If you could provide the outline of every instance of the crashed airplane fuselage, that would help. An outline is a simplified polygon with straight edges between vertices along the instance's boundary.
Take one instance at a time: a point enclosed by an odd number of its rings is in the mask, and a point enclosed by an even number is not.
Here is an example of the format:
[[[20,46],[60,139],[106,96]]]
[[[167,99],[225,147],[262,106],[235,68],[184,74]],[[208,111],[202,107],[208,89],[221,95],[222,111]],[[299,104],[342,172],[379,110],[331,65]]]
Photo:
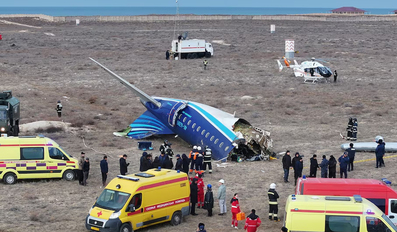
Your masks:
[[[171,134],[175,134],[188,143],[192,145],[208,146],[212,151],[214,159],[219,160],[227,158],[230,152],[238,145],[245,146],[253,152],[251,153],[265,155],[269,153],[269,149],[272,145],[272,141],[270,138],[270,133],[251,126],[247,121],[237,118],[233,115],[204,104],[189,101],[159,97],[151,97],[96,61],[90,58],[92,60],[124,85],[135,93],[140,99],[142,103],[148,110],[144,113],[131,124],[125,136],[137,139],[146,138],[153,135]]]

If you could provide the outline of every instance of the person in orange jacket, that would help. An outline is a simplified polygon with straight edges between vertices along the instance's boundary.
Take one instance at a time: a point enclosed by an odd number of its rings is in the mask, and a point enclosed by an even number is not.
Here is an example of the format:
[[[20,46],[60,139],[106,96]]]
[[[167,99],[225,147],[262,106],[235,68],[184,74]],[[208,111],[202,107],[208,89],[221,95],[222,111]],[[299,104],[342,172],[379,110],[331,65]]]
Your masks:
[[[198,194],[198,198],[197,203],[198,201],[198,205],[197,209],[198,208],[204,207],[204,182],[202,178],[202,174],[200,173],[198,173],[196,177],[198,181],[197,180]]]
[[[238,199],[238,195],[239,194],[235,193],[233,198],[232,198],[230,203],[231,203],[232,221],[231,227],[238,229],[238,224],[237,215],[240,211],[241,212]]]
[[[256,232],[258,227],[260,226],[261,222],[260,218],[255,214],[256,212],[254,208],[253,210],[252,208],[251,213],[246,219],[245,225],[244,228],[248,232]]]
[[[193,171],[195,164],[195,159],[196,159],[194,155],[197,151],[197,146],[193,146],[193,147],[192,151],[190,151],[188,159],[189,159],[190,165],[189,173],[191,174]]]

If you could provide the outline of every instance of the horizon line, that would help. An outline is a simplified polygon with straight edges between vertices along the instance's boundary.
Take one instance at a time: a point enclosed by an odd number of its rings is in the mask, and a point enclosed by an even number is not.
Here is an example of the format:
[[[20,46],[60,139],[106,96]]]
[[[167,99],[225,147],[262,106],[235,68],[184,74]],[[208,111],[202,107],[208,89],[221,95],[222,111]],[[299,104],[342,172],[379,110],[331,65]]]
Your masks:
[[[54,8],[61,8],[68,7],[72,8],[77,7],[75,8],[84,7],[92,7],[97,8],[112,7],[116,8],[117,7],[127,7],[148,8],[156,8],[158,7],[175,8],[175,6],[0,6],[1,7],[10,7],[17,8],[22,7],[39,8],[43,7]],[[217,6],[181,6],[178,8],[294,8],[315,9],[322,9],[335,8],[333,7],[260,7],[250,6],[246,7],[232,6],[225,7]],[[397,9],[395,8],[388,8],[368,7],[361,7],[359,8],[368,9]],[[342,6],[345,7],[353,7],[351,6]]]

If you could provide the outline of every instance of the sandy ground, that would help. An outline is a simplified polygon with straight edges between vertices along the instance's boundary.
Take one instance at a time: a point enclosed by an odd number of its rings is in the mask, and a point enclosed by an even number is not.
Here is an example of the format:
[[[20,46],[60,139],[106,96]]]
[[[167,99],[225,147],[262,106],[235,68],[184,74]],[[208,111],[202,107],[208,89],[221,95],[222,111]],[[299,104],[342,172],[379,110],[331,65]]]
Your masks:
[[[90,184],[83,188],[76,183],[59,180],[21,181],[12,186],[0,184],[0,231],[66,231],[85,231],[84,219],[95,199],[101,192],[99,163],[104,153],[109,156],[110,179],[118,174],[119,155],[128,154],[129,172],[136,172],[141,151],[137,150],[137,140],[113,137],[112,132],[123,129],[145,110],[134,95],[91,62],[88,57],[94,58],[151,95],[191,100],[217,107],[247,120],[254,125],[270,131],[274,140],[274,151],[282,152],[288,149],[305,155],[304,163],[307,167],[311,154],[341,156],[339,132],[344,131],[349,117],[358,117],[359,141],[372,141],[378,134],[383,135],[386,141],[396,141],[396,89],[396,25],[392,22],[337,22],[265,21],[229,21],[185,22],[180,23],[181,31],[191,31],[188,36],[214,41],[215,56],[209,60],[209,70],[204,71],[200,60],[165,61],[165,51],[169,48],[173,33],[173,22],[142,23],[81,23],[80,27],[70,23],[56,24],[29,19],[7,19],[14,22],[39,27],[33,28],[0,23],[0,29],[3,39],[0,43],[0,90],[11,90],[21,101],[22,123],[41,121],[58,121],[55,109],[57,100],[61,100],[64,107],[63,121],[78,129],[43,134],[54,139],[70,154],[77,156],[83,150],[91,160]],[[259,231],[278,231],[283,224],[267,221],[268,200],[266,194],[270,183],[275,182],[280,196],[280,214],[282,215],[286,197],[294,192],[293,184],[283,184],[281,161],[261,162],[232,164],[225,168],[214,168],[214,174],[205,176],[205,182],[216,186],[220,177],[226,180],[228,198],[238,191],[242,208],[247,214],[253,207],[264,221]],[[284,55],[284,39],[294,39],[297,59],[301,62],[313,56],[329,61],[328,66],[339,71],[338,83],[304,84],[302,79],[293,77],[292,70],[278,72],[275,60]],[[188,216],[177,228],[164,223],[141,231],[195,231],[198,222],[205,222],[208,231],[230,231],[230,211],[226,217],[216,216],[209,219],[201,209],[198,217]],[[386,168],[374,169],[374,161],[357,163],[355,170],[348,175],[353,178],[388,178],[393,182],[397,181],[394,164],[397,158],[391,158],[386,160]],[[189,145],[171,136],[152,138],[156,156],[160,144],[164,138],[172,141],[175,153],[188,153]],[[364,160],[375,157],[370,153],[358,153],[355,160]],[[276,34],[269,34],[270,24],[276,24]],[[214,214],[220,210],[215,206]]]

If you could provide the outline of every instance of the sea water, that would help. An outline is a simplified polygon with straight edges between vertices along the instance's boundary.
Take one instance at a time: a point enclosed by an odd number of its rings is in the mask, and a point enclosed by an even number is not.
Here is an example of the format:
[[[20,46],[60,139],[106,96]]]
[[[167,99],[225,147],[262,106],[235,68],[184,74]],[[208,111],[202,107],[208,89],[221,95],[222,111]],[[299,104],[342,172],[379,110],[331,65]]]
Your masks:
[[[0,7],[0,14],[43,14],[53,16],[94,16],[98,15],[105,16],[118,16],[141,15],[176,15],[176,7]],[[331,8],[283,8],[243,7],[179,7],[179,14],[212,15],[282,15],[299,14],[322,13],[330,13]],[[370,9],[362,8],[369,14],[391,14],[394,9]]]

